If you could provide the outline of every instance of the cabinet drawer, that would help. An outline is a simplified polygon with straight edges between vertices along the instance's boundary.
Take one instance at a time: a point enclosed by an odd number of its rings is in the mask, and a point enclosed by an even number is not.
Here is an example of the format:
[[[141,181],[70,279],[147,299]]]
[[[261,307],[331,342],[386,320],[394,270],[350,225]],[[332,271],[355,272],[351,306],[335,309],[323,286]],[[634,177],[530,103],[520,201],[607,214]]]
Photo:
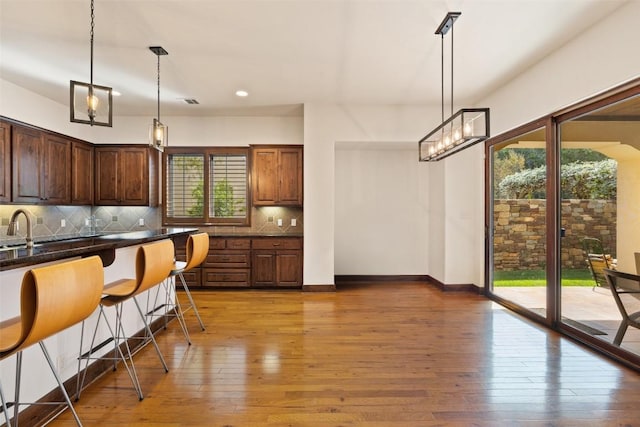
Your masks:
[[[236,250],[246,250],[250,249],[251,245],[251,239],[247,238],[211,238],[210,241],[210,249],[221,250],[227,249]]]
[[[207,267],[234,268],[250,268],[250,251],[210,251],[205,262],[204,266]]]
[[[207,268],[203,268],[203,286],[217,286],[240,287],[250,287],[250,269],[229,269]]]
[[[253,239],[252,244],[253,249],[273,249],[277,250],[282,249],[302,249],[302,244],[301,239],[297,238],[266,238],[264,239]]]

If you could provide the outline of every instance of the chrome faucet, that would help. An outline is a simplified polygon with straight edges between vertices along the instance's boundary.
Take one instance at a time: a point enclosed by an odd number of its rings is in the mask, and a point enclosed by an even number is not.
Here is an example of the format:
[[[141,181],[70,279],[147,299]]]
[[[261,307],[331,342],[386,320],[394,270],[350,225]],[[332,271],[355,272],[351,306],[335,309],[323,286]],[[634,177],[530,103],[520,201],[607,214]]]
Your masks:
[[[11,216],[7,231],[7,236],[16,236],[19,228],[17,218],[20,213],[24,214],[25,218],[26,218],[27,228],[26,244],[27,248],[33,248],[33,229],[30,215],[26,211],[22,209],[17,209]]]

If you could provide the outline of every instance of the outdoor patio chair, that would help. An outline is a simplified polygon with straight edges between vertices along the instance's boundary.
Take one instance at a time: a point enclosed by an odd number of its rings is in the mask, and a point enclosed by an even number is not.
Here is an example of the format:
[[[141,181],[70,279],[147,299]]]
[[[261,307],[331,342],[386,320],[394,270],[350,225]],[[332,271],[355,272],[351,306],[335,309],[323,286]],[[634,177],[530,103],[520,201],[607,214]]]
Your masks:
[[[631,326],[640,329],[640,275],[636,275],[613,270],[605,268],[604,272],[613,296],[622,317],[622,320],[613,342],[616,345],[620,345],[628,327]]]
[[[593,289],[597,287],[608,287],[608,283],[604,274],[604,269],[611,269],[613,268],[611,256],[604,253],[603,247],[601,242],[598,238],[583,238],[582,244],[586,259],[587,264],[595,283]]]

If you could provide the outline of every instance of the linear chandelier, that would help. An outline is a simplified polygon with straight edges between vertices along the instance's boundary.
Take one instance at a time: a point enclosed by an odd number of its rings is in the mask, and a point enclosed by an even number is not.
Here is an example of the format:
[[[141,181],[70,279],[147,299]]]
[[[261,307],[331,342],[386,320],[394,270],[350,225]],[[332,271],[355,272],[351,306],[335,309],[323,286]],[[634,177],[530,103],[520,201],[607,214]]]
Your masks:
[[[434,33],[441,35],[441,101],[442,123],[419,141],[419,161],[438,161],[482,141],[486,140],[489,136],[489,108],[462,108],[453,115],[453,26],[456,19],[460,16],[462,12],[449,12]],[[451,116],[445,120],[444,115],[444,35],[451,29]]]
[[[159,46],[152,46],[148,48],[157,56],[157,118],[154,118],[149,133],[149,145],[162,152],[168,144],[168,127],[162,124],[160,120],[160,56],[168,55],[168,52],[163,48]]]
[[[91,14],[90,37],[90,83],[86,83],[70,80],[70,121],[84,124],[112,127],[112,88],[105,86],[94,85],[93,80],[93,63],[94,41],[94,1],[91,0],[90,5]]]

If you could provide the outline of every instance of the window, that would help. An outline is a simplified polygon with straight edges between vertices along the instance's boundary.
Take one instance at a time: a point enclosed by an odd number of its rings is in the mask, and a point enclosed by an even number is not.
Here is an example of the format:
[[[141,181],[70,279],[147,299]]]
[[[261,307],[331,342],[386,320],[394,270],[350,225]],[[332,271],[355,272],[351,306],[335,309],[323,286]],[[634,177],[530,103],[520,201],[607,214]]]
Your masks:
[[[163,206],[163,219],[165,224],[240,225],[249,225],[248,152],[248,148],[200,148],[170,147],[165,150],[165,202]]]

